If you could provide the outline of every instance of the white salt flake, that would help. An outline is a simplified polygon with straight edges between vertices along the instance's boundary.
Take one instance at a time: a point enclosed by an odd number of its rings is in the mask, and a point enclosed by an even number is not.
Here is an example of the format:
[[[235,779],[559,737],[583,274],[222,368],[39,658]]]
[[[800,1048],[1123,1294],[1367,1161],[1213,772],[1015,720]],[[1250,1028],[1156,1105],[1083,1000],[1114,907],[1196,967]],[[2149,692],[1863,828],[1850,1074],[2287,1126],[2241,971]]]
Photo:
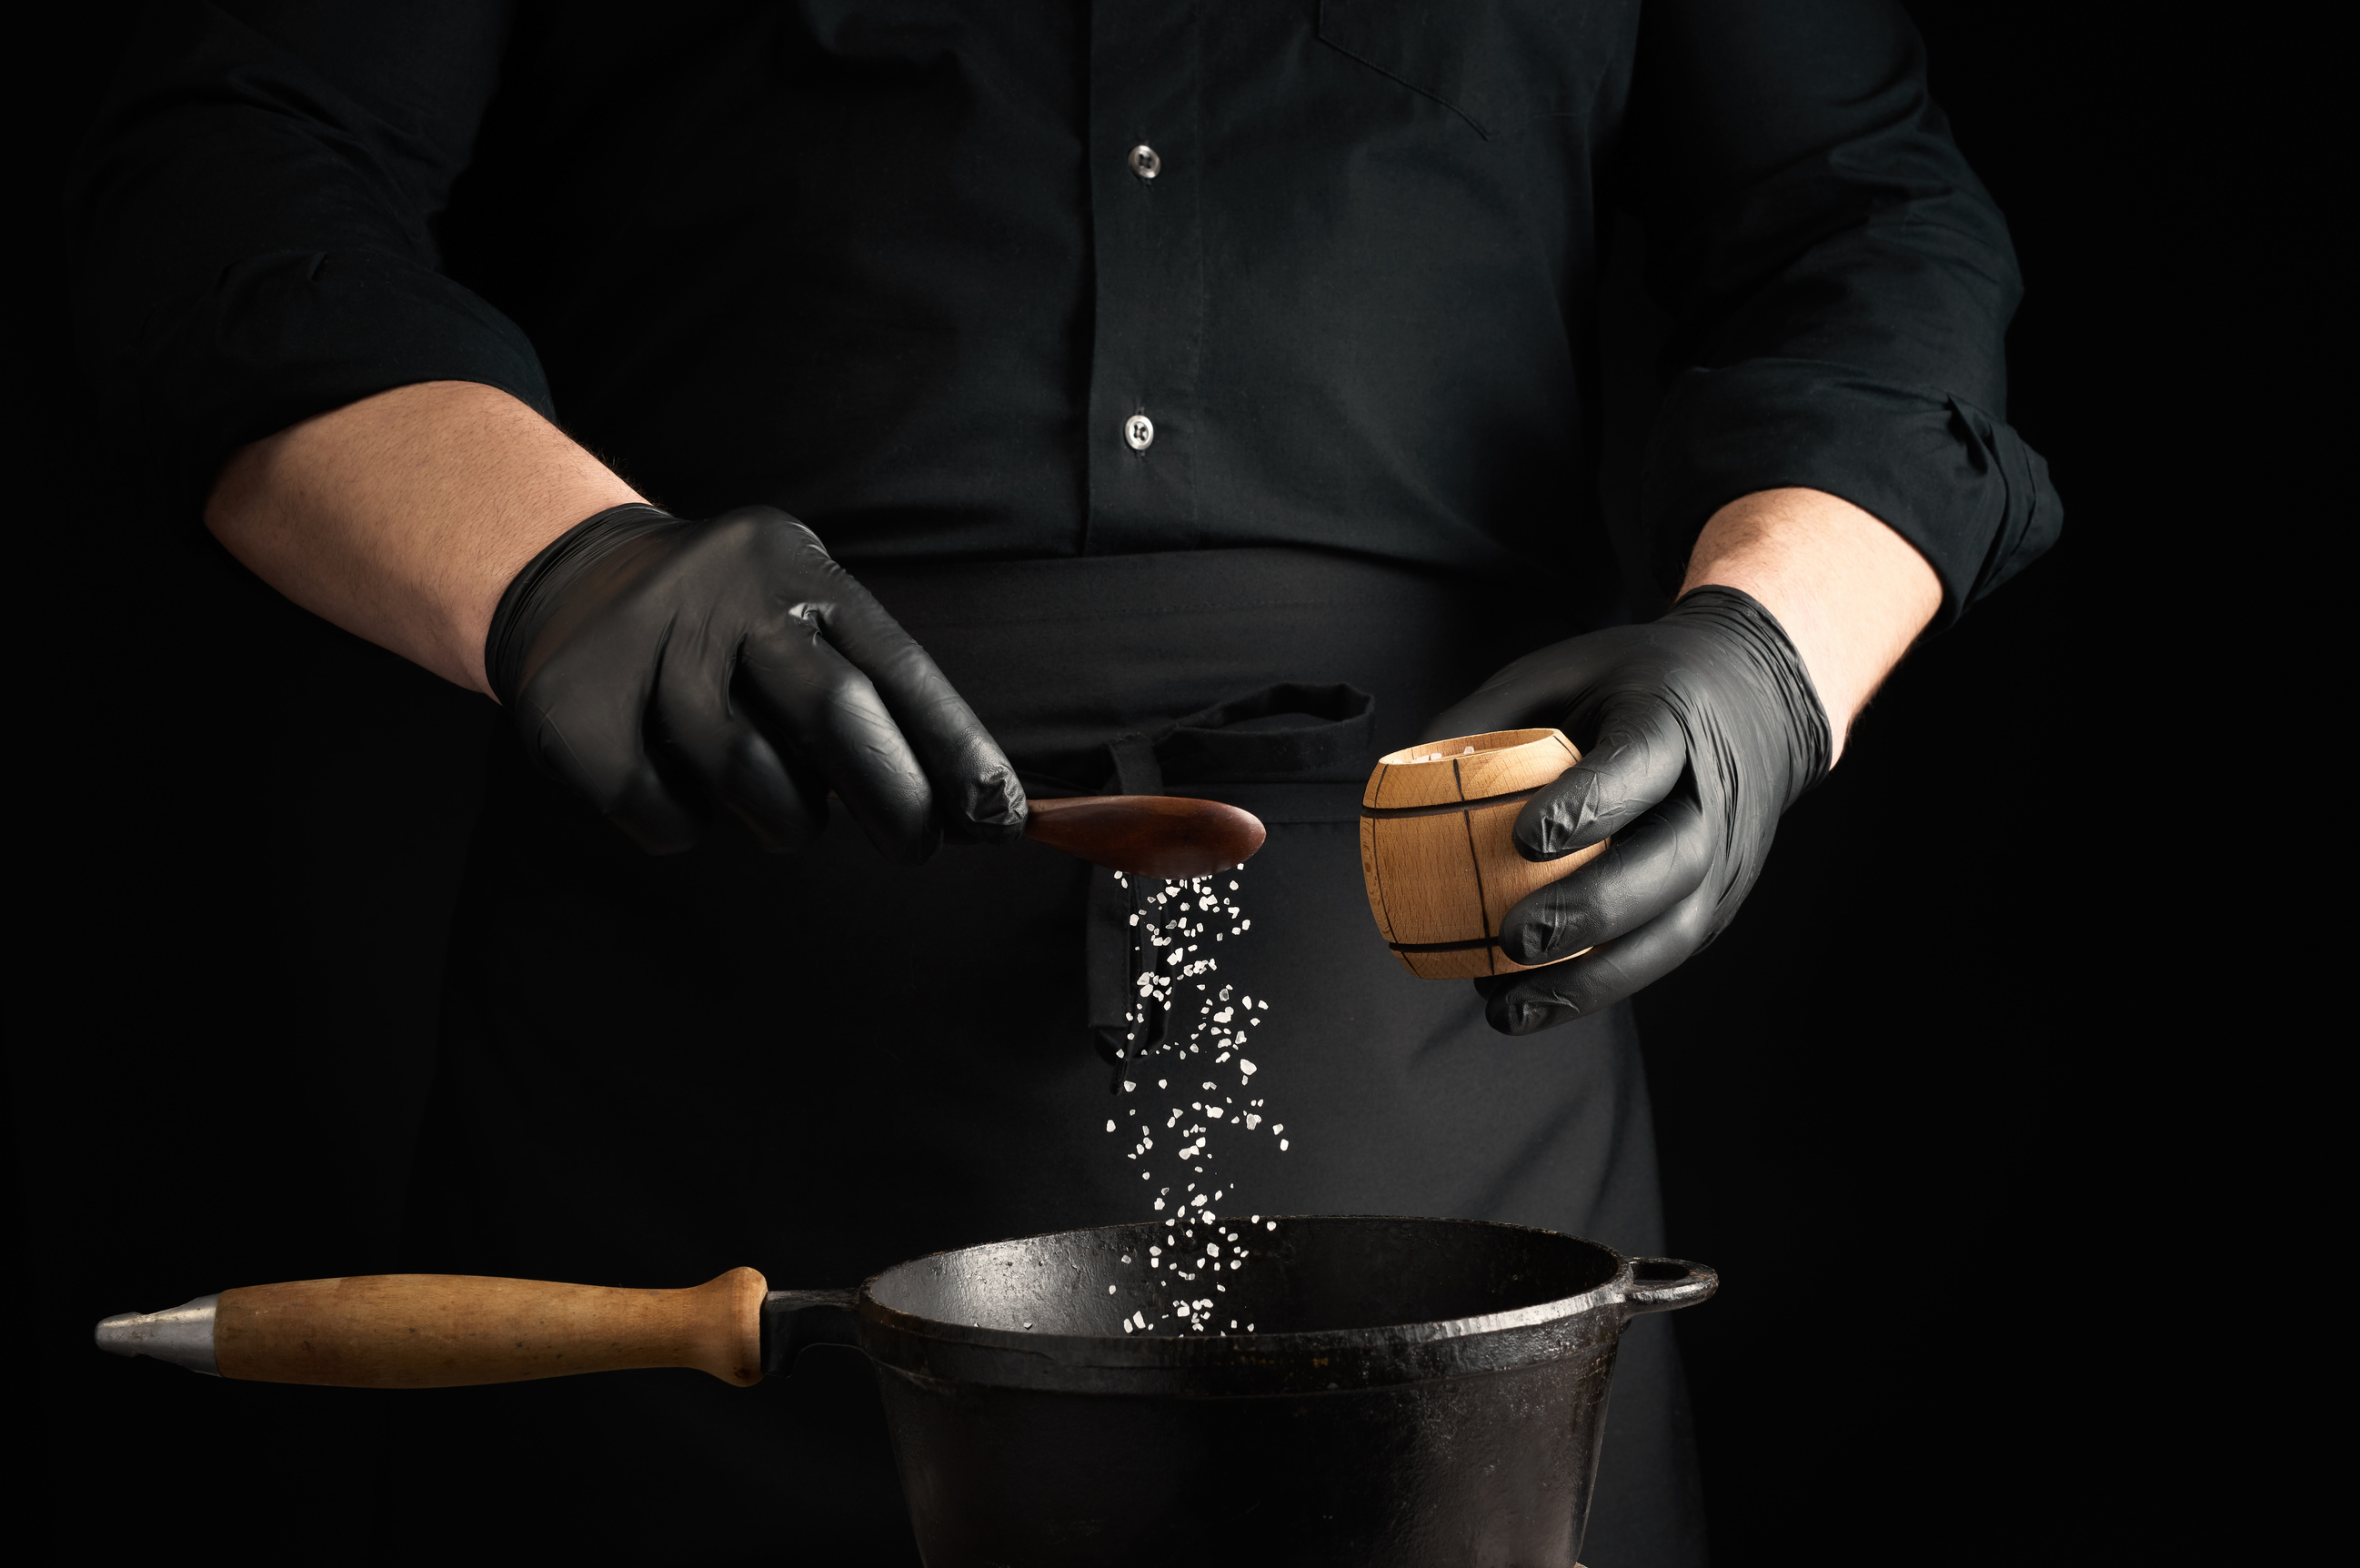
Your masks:
[[[1117,1124],[1113,1119],[1109,1118],[1106,1124],[1106,1131],[1111,1133],[1117,1131]]]

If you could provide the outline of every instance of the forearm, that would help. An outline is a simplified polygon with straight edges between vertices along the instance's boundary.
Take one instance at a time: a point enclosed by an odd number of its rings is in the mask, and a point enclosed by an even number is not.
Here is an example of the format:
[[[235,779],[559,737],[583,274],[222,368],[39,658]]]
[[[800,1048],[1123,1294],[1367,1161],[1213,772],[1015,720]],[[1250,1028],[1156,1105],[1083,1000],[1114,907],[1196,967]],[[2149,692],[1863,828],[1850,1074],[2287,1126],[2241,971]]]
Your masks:
[[[315,417],[239,450],[225,465],[205,507],[205,523],[231,552],[276,589],[304,608],[463,686],[488,693],[482,655],[491,616],[511,578],[549,542],[598,510],[642,499],[621,478],[531,409],[503,391],[468,382],[431,382],[397,389]]]
[[[1934,616],[1941,602],[1940,580],[1918,550],[1872,514],[1830,494],[1805,488],[1781,488],[1748,495],[1720,509],[1708,522],[1692,554],[1680,592],[1709,585],[1734,587],[1752,595],[1775,616],[1802,657],[1830,719],[1835,756],[1840,757],[1853,718]]]

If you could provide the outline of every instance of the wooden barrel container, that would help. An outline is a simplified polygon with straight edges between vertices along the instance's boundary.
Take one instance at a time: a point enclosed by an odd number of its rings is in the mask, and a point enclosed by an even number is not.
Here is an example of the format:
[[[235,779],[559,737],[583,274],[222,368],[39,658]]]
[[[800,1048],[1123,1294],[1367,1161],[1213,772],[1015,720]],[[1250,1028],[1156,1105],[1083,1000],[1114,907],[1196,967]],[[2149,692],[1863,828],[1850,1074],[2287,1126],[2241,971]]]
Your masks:
[[[1360,819],[1361,857],[1368,896],[1382,938],[1411,972],[1424,978],[1474,978],[1534,968],[1508,959],[1496,945],[1502,919],[1526,894],[1568,874],[1602,852],[1605,843],[1550,861],[1527,861],[1513,843],[1513,828],[1524,801],[1579,760],[1578,750],[1556,729],[1529,729],[1461,737],[1418,746],[1381,758],[1366,786]]]

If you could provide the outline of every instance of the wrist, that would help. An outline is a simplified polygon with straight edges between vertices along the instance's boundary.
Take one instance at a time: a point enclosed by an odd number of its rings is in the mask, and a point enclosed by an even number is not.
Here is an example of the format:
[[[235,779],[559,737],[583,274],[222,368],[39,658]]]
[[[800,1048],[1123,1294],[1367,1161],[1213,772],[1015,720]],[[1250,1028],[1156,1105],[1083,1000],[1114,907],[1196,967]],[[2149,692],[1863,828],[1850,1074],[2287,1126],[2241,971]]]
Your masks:
[[[668,536],[686,525],[650,503],[633,501],[606,508],[569,528],[541,549],[511,577],[490,614],[481,640],[481,663],[488,693],[505,706],[511,704],[535,669],[534,648],[552,629],[563,636],[564,606],[573,587],[614,564],[641,541]]]
[[[1826,714],[1831,739],[1830,765],[1841,756],[1851,723],[1940,606],[1940,581],[1916,548],[1871,513],[1826,492],[1796,488],[1756,492],[1722,507],[1707,524],[1692,554],[1680,595],[1711,585],[1734,588],[1747,594],[1773,616],[1801,661]]]
[[[1710,583],[1688,591],[1664,620],[1711,627],[1726,647],[1750,667],[1748,678],[1760,700],[1749,704],[1758,718],[1783,717],[1779,740],[1758,750],[1764,760],[1783,759],[1784,777],[1770,783],[1782,813],[1823,779],[1833,765],[1836,737],[1830,714],[1795,642],[1775,616],[1748,591]]]

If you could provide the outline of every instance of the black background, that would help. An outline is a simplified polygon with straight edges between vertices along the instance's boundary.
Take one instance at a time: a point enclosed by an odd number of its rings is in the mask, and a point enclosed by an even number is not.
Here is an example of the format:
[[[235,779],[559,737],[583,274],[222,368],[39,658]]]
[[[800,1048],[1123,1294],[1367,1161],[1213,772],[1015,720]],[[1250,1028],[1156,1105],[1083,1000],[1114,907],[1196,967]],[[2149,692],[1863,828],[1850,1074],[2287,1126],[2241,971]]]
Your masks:
[[[2236,1036],[2212,1007],[2240,960],[2219,883],[2161,873],[2236,828],[2212,736],[2239,668],[2218,647],[2262,566],[2302,590],[2303,450],[2324,423],[2264,362],[2306,291],[2314,204],[2285,198],[2281,159],[2327,117],[2258,47],[2167,8],[2105,21],[2062,5],[1918,0],[1939,98],[2012,223],[2030,290],[2011,339],[2014,422],[2050,462],[2069,515],[2062,546],[1905,665],[1861,722],[1841,771],[1786,819],[1771,868],[1729,937],[1642,1000],[1674,1249],[1723,1271],[1718,1301],[1677,1320],[1696,1393],[1716,1556],[1733,1564],[2109,1561],[2163,1522],[2191,1558],[2214,1546],[2184,1497],[2125,1483],[2141,1379],[2138,1303],[2100,1284],[2144,1255],[2155,1215],[2201,1229],[2223,1222],[2223,1173],[2172,1158],[2242,1104],[2227,1089],[2201,1111],[2170,1097],[2194,1043]],[[21,64],[8,165],[15,259],[10,571],[16,930],[9,1000],[15,1463],[11,1536],[50,1526],[58,1560],[111,1561],[226,1541],[263,1555],[367,1555],[380,1499],[368,1473],[384,1407],[366,1395],[216,1383],[88,1349],[92,1321],[240,1283],[379,1270],[396,1241],[409,1131],[424,1091],[442,921],[462,856],[487,707],[276,601],[142,486],[137,444],[71,378],[56,192],[130,7],[83,5]]]

